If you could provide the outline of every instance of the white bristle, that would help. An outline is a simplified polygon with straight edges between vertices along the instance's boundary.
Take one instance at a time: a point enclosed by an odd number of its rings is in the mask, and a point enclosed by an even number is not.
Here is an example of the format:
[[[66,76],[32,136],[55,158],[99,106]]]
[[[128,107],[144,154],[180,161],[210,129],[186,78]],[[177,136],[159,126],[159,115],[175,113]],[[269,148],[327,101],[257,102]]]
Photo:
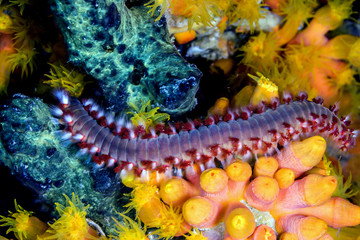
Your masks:
[[[121,179],[125,179],[126,178],[128,174],[127,175],[127,170],[123,169],[120,171],[120,177]]]
[[[100,162],[102,163],[98,163],[95,165],[97,168],[98,169],[103,168],[105,164],[104,162]]]
[[[87,99],[83,101],[83,106],[86,106],[94,104],[94,101],[91,99]]]
[[[100,118],[104,116],[105,114],[103,110],[99,110],[98,115],[97,113],[97,118]]]
[[[129,130],[129,133],[130,139],[135,139],[136,137],[135,132],[133,130]]]
[[[64,140],[67,140],[71,138],[72,134],[73,133],[68,132],[64,132],[62,136],[63,141]]]
[[[107,164],[106,162],[107,167],[113,167],[115,162],[117,161],[113,158],[110,158],[107,162]]]
[[[157,166],[157,162],[153,161],[151,164],[151,169],[154,170]]]
[[[357,137],[359,134],[359,130],[354,130],[352,133],[353,137],[356,138],[357,138]]]
[[[89,152],[92,154],[94,154],[99,151],[99,148],[96,146],[94,146],[90,148]]]
[[[112,124],[114,122],[114,118],[113,114],[109,113],[105,114],[105,115],[107,122],[108,125]]]
[[[149,172],[146,170],[142,170],[141,175],[140,177],[142,182],[147,182],[149,179]]]
[[[169,124],[169,128],[171,129],[171,134],[176,134],[177,132],[176,133],[176,128],[173,126],[175,125]]]
[[[125,125],[126,128],[128,129],[132,129],[134,125],[130,122],[126,122]]]
[[[99,106],[95,104],[93,104],[90,108],[90,112],[95,111],[97,112],[99,110]]]
[[[72,123],[73,119],[72,116],[67,114],[67,115],[64,116],[64,118],[65,122],[69,124]]]
[[[120,117],[122,118],[118,118],[115,123],[116,124],[116,128],[117,132],[120,132],[121,129],[124,125],[124,121],[125,123],[124,118]]]
[[[155,129],[151,128],[150,127],[149,131],[151,135],[152,138],[155,138],[156,137],[156,133]]]
[[[53,116],[57,117],[61,117],[63,115],[63,111],[58,107],[54,106],[49,107],[51,108],[51,112]]]
[[[127,164],[126,167],[126,169],[130,171],[131,170],[133,169],[134,165],[135,164],[130,163],[132,164]]]
[[[66,92],[63,90],[56,90],[58,91],[54,91],[56,92],[54,93],[57,98],[61,104],[66,105],[70,104],[69,103],[69,97],[67,93],[68,92]]]
[[[80,141],[84,140],[84,137],[86,136],[82,135],[84,134],[79,133],[75,134],[72,138],[74,138],[72,139],[76,141]]]
[[[86,148],[82,148],[84,149],[80,149],[79,153],[83,155],[88,153],[90,151]]]

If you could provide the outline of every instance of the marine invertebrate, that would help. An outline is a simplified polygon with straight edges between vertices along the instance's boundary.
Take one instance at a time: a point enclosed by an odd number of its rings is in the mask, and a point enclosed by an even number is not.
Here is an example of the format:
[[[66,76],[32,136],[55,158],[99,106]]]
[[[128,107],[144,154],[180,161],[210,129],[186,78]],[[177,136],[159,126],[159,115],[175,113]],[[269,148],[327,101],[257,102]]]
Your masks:
[[[178,44],[185,44],[195,39],[196,35],[196,32],[194,30],[190,30],[188,31],[176,33],[174,35],[175,39]]]
[[[279,29],[275,30],[273,37],[277,40],[276,43],[277,45],[281,46],[287,43],[294,38],[298,31],[298,29],[301,25],[305,21],[313,16],[312,10],[317,6],[317,1],[313,0],[291,0],[287,1],[280,1],[277,11],[280,15],[284,17],[283,21],[285,22],[283,26]]]
[[[77,147],[66,145],[59,137],[59,126],[54,120],[49,109],[48,105],[38,98],[31,98],[20,94],[16,94],[11,98],[0,105],[0,122],[2,129],[0,132],[0,153],[1,163],[11,169],[12,173],[25,181],[26,185],[35,191],[40,192],[47,203],[51,205],[56,202],[66,205],[64,201],[63,193],[66,193],[71,199],[71,193],[74,192],[84,200],[86,195],[86,203],[90,204],[86,217],[91,219],[101,225],[105,231],[110,232],[113,222],[105,220],[103,216],[113,217],[119,221],[121,220],[120,216],[113,210],[120,211],[119,201],[116,197],[116,192],[120,192],[123,187],[115,176],[114,171],[107,171],[98,168],[94,162],[88,160],[88,156],[80,156],[76,154],[78,151]],[[14,114],[15,111],[19,113]]]
[[[263,75],[261,73],[257,72],[258,76],[254,76],[250,74],[247,75],[254,80],[257,84],[252,95],[249,103],[256,106],[262,102],[267,102],[271,100],[272,99],[277,98],[279,97],[278,92],[278,86],[271,81]]]
[[[355,0],[347,0],[343,1],[337,0],[330,0],[327,5],[324,6],[318,10],[316,12],[313,19],[305,29],[296,36],[295,42],[300,43],[307,45],[321,45],[325,44],[328,40],[325,35],[328,31],[333,30],[340,26],[344,19],[349,18],[352,12],[352,4]]]
[[[96,231],[89,226],[86,220],[86,211],[89,206],[85,206],[73,192],[71,200],[67,195],[64,195],[66,201],[66,205],[55,203],[57,210],[60,216],[54,223],[50,224],[50,229],[46,230],[46,235],[42,239],[57,239],[61,240],[76,239],[85,239],[94,240],[98,239]]]
[[[116,235],[112,235],[111,237],[115,239],[122,240],[136,240],[134,239],[143,240],[148,240],[148,238],[146,234],[146,225],[143,229],[140,222],[136,222],[127,216],[121,213],[118,214],[123,218],[124,223],[121,223],[114,218],[112,219],[116,222],[114,231],[116,232]]]
[[[42,82],[45,84],[47,84],[56,89],[62,88],[69,92],[72,96],[76,97],[80,97],[86,83],[84,80],[85,75],[75,70],[70,70],[65,67],[62,65],[56,65],[48,63],[51,67],[50,72],[50,74],[44,74],[50,79]]]
[[[155,231],[151,234],[156,234],[163,238],[168,239],[174,236],[183,234],[186,228],[182,215],[181,215],[178,207],[174,207],[171,205],[166,205],[162,202],[160,200],[158,189],[156,186],[151,185],[147,183],[140,183],[135,185],[133,190],[130,195],[131,197],[130,202],[123,207],[128,207],[128,211],[134,208],[136,211],[136,215],[147,227],[156,228],[160,228]]]
[[[31,215],[34,213],[24,209],[19,205],[17,203],[15,199],[15,205],[16,213],[9,211],[9,217],[0,216],[0,226],[7,226],[9,227],[6,233],[13,232],[16,238],[21,240],[34,239],[39,235],[43,234],[49,227],[43,222],[36,217]]]
[[[253,32],[258,25],[259,19],[264,18],[266,10],[263,6],[265,5],[260,1],[250,0],[247,1],[239,0],[224,1],[216,0],[207,1],[203,0],[188,0],[184,1],[174,0],[166,0],[162,1],[158,0],[152,0],[144,5],[150,8],[149,12],[152,16],[157,8],[161,8],[159,16],[154,20],[157,21],[168,10],[173,15],[187,20],[189,29],[191,29],[194,24],[206,26],[212,26],[216,25],[217,17],[221,17],[222,20],[220,24],[225,24],[219,28],[222,33],[226,26],[226,21],[227,21],[231,24],[237,23],[239,31],[245,25]]]
[[[157,112],[159,108],[160,107],[151,108],[151,104],[149,99],[149,101],[145,103],[141,100],[141,103],[140,107],[139,107],[132,103],[128,103],[132,109],[133,110],[126,113],[132,115],[133,115],[130,119],[133,125],[137,127],[139,126],[143,126],[145,131],[148,132],[150,127],[155,127],[155,125],[160,124],[165,121],[170,120],[170,115],[165,113],[159,113]]]
[[[184,178],[174,177],[161,184],[159,190],[157,186],[151,186],[161,192],[157,201],[163,200],[170,208],[174,202],[177,207],[181,207],[181,213],[184,221],[192,227],[204,229],[211,228],[223,222],[225,229],[222,233],[224,239],[232,240],[243,239],[276,239],[275,226],[278,233],[282,233],[282,239],[325,239],[329,237],[326,231],[328,226],[335,227],[354,226],[360,223],[360,207],[353,204],[346,200],[339,197],[331,197],[335,190],[337,183],[333,176],[324,176],[317,174],[302,175],[306,170],[303,166],[304,162],[311,168],[317,165],[321,160],[325,151],[325,141],[319,141],[320,136],[314,136],[301,141],[293,141],[273,156],[279,166],[288,159],[297,156],[292,163],[293,171],[298,173],[296,180],[288,187],[279,189],[277,180],[268,176],[259,176],[251,179],[252,172],[249,164],[240,160],[232,162],[224,169],[214,167],[203,171],[198,171],[199,163],[194,163],[192,170],[185,171]],[[176,182],[181,181],[181,191],[170,191],[177,185],[172,183],[173,179]],[[155,216],[160,212],[154,207],[148,210],[148,215]],[[182,201],[173,202],[168,199],[174,199],[174,195]],[[349,211],[353,211],[351,217],[346,217]],[[313,159],[310,163],[308,156],[312,155]],[[267,214],[260,211],[270,211]],[[144,224],[147,225],[147,220],[145,219]],[[141,220],[144,219],[138,215]]]
[[[174,126],[158,125],[152,134],[138,134],[137,128],[130,128],[114,121],[114,117],[109,117],[97,111],[98,107],[90,100],[84,100],[83,103],[76,99],[68,96],[67,92],[59,91],[57,95],[60,101],[59,108],[54,112],[66,126],[66,135],[79,143],[80,148],[91,153],[96,163],[117,164],[115,171],[120,172],[123,177],[132,171],[145,179],[149,179],[149,172],[156,170],[158,174],[167,176],[172,175],[172,167],[178,169],[178,174],[181,175],[181,169],[191,168],[194,162],[203,164],[207,167],[214,166],[214,156],[224,164],[233,158],[233,154],[241,155],[245,159],[251,157],[252,153],[256,154],[273,153],[277,147],[277,144],[284,145],[304,134],[322,134],[332,139],[335,145],[344,150],[352,146],[354,139],[353,131],[347,128],[348,122],[344,122],[336,116],[337,109],[333,106],[328,109],[321,105],[322,100],[318,98],[313,102],[307,101],[307,95],[302,92],[299,96],[300,101],[292,101],[290,94],[284,97],[285,104],[279,105],[279,100],[275,99],[269,104],[270,108],[266,109],[264,104],[255,109],[247,108],[240,112],[229,113],[220,120],[214,117],[210,117],[203,122],[198,120],[187,123],[178,123]],[[280,167],[292,168],[281,162]],[[309,166],[304,163],[304,170]],[[298,177],[298,172],[294,173]]]

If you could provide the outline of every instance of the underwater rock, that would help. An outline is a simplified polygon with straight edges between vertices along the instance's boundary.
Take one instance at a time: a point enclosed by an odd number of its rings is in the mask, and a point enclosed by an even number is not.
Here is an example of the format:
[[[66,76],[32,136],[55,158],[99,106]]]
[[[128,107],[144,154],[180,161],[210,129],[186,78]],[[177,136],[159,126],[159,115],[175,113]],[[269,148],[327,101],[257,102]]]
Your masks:
[[[63,203],[64,199],[63,194],[71,196],[72,192],[78,195],[81,200],[85,205],[90,204],[88,211],[88,217],[102,226],[106,230],[110,230],[112,221],[110,221],[111,217],[119,220],[119,217],[114,210],[120,211],[123,204],[119,204],[122,186],[119,180],[112,171],[97,167],[93,162],[88,155],[77,155],[78,149],[75,144],[70,144],[61,139],[61,134],[59,129],[59,125],[52,117],[48,107],[42,100],[35,98],[31,98],[20,94],[16,94],[10,99],[0,105],[0,124],[1,128],[0,135],[0,163],[10,168],[12,173],[27,187],[32,189],[37,192],[41,199],[39,200],[44,201],[53,206],[55,202]]]
[[[126,102],[139,103],[141,98],[145,103],[149,100],[163,111],[174,115],[181,114],[192,109],[196,104],[195,95],[199,86],[199,79],[202,74],[195,66],[185,61],[173,46],[169,38],[166,22],[164,17],[155,22],[156,16],[151,17],[143,1],[130,2],[131,6],[126,6],[124,1],[106,1],[102,0],[96,1],[74,0],[76,1],[56,0],[54,6],[54,10],[58,24],[63,33],[68,46],[70,61],[74,64],[83,68],[91,75],[96,78],[103,91],[103,95],[108,104],[108,109],[117,112],[122,111],[128,106]]]

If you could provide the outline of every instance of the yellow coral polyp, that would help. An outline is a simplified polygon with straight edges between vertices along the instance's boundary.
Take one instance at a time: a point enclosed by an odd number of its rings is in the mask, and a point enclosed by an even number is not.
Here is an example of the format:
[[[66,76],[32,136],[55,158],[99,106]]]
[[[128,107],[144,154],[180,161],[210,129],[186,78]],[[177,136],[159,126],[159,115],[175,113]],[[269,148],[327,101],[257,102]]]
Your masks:
[[[254,105],[261,103],[261,101],[269,101],[273,98],[278,97],[278,89],[277,85],[261,74],[262,73],[257,72],[258,77],[250,74],[247,75],[253,79],[253,80],[257,82],[257,85],[255,89],[251,98],[250,103]]]
[[[351,47],[351,51],[350,49],[349,54],[347,58],[347,59],[351,65],[353,65],[359,72],[360,70],[360,38],[358,37],[354,44]]]
[[[10,66],[11,73],[12,72],[14,72],[16,68],[20,67],[21,71],[21,78],[26,77],[28,77],[33,71],[35,67],[34,58],[36,56],[37,52],[32,48],[26,47],[22,47],[24,48],[15,48],[16,52],[17,53],[9,54],[6,61]]]
[[[15,199],[15,207],[16,211],[17,212],[13,213],[9,210],[9,217],[0,216],[1,217],[0,221],[1,225],[0,226],[9,226],[9,228],[6,233],[8,234],[10,232],[14,232],[15,236],[20,240],[27,239],[28,225],[29,218],[32,214],[34,212],[31,212],[24,210],[21,206],[17,204]]]
[[[50,79],[43,82],[45,84],[47,84],[56,89],[63,88],[73,96],[78,97],[82,94],[85,85],[87,84],[84,80],[85,75],[74,70],[70,70],[65,67],[61,65],[48,64],[51,66],[50,74],[44,74]]]
[[[115,218],[112,219],[116,222],[114,231],[117,235],[112,235],[112,238],[116,240],[148,240],[148,238],[146,234],[146,225],[143,230],[140,222],[136,222],[127,216],[121,213],[117,213],[123,218],[123,223],[118,222]]]
[[[312,13],[314,6],[316,8],[317,2],[313,0],[290,0],[288,1],[281,1],[279,8],[279,14],[284,16],[285,23],[278,32],[275,33],[277,37],[279,45],[285,44],[293,38],[296,34],[302,23],[314,15]]]
[[[230,5],[225,11],[225,15],[229,18],[229,22],[230,24],[235,23],[240,20],[237,31],[241,29],[241,23],[245,21],[246,21],[251,33],[259,26],[259,20],[265,16],[266,9],[262,8],[265,5],[261,3],[263,1],[251,0],[230,0]]]
[[[185,240],[207,240],[208,238],[203,235],[201,231],[200,231],[196,228],[193,229],[193,230],[188,233],[189,234],[191,235],[185,235]]]
[[[132,123],[136,126],[142,126],[144,127],[147,132],[151,126],[153,127],[157,124],[161,123],[170,119],[170,115],[166,113],[159,113],[156,111],[160,108],[158,107],[152,108],[151,106],[150,99],[149,101],[145,103],[141,100],[141,102],[140,106],[138,106],[132,103],[128,103],[132,109],[133,110],[126,113],[132,115],[133,115],[130,119]]]
[[[127,212],[131,210],[131,209],[135,209],[138,213],[141,208],[147,203],[148,203],[153,199],[159,199],[159,189],[155,186],[151,185],[147,183],[140,183],[136,184],[133,190],[130,194],[127,194],[127,196],[130,196],[130,202],[124,206],[128,208]]]
[[[12,31],[9,31],[12,24],[12,21],[9,15],[4,12],[4,9],[0,8],[0,32],[3,33],[9,33]]]
[[[47,232],[48,236],[43,239],[71,240],[84,239],[98,239],[88,232],[92,230],[88,224],[85,217],[87,213],[86,211],[89,206],[84,206],[77,195],[76,197],[73,192],[71,201],[70,198],[64,194],[66,200],[66,204],[64,205],[55,202],[56,209],[60,215],[60,218],[56,220],[53,224],[49,224],[51,228]]]
[[[354,1],[355,0],[330,0],[327,5],[318,10],[315,14],[315,19],[320,23],[328,27],[330,29],[328,30],[333,30],[340,26],[344,19],[348,19],[353,12],[352,9],[352,5]]]
[[[37,218],[31,215],[34,213],[24,209],[19,205],[17,203],[15,199],[15,205],[16,213],[9,211],[9,217],[0,216],[0,226],[7,226],[9,227],[6,234],[13,232],[16,238],[22,240],[36,240],[37,236],[45,232],[48,226]]]
[[[160,20],[161,16],[162,17],[166,10],[168,6],[168,4],[167,0],[152,0],[145,4],[146,7],[151,8],[148,12],[152,17],[159,6],[161,10],[161,11],[157,18],[154,20],[156,21]]]
[[[275,35],[262,32],[260,32],[259,35],[250,38],[250,39],[245,45],[240,48],[244,53],[244,58],[242,59],[242,63],[255,69],[261,72],[265,68],[274,67],[275,62],[280,59],[279,52],[282,50],[280,46],[277,42]]]
[[[157,234],[160,238],[164,238],[167,240],[183,233],[185,229],[184,226],[184,220],[181,213],[180,212],[180,208],[175,208],[170,205],[171,206],[168,206],[164,204],[163,210],[160,215],[160,219],[154,219],[154,224],[149,223],[149,227],[155,227],[159,228],[153,232],[153,234]]]

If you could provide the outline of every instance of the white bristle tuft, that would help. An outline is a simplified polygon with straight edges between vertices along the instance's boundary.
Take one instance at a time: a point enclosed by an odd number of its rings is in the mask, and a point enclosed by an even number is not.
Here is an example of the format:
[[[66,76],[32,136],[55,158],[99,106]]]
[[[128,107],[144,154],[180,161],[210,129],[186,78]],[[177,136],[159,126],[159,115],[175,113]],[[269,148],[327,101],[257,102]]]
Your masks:
[[[149,180],[149,171],[145,170],[142,170],[141,175],[140,177],[142,182],[148,182]]]
[[[72,116],[67,114],[67,115],[64,116],[64,121],[69,124],[71,124],[73,120]]]
[[[68,105],[69,103],[69,97],[67,92],[63,90],[56,90],[54,93],[54,94],[60,103],[64,105]]]
[[[107,164],[106,162],[107,167],[113,167],[116,161],[114,158],[110,158],[107,162]]]
[[[86,106],[94,104],[94,100],[90,99],[87,99],[83,101],[83,106]]]
[[[61,117],[63,115],[63,111],[58,107],[54,106],[51,106],[50,109],[52,115],[56,117]]]
[[[92,146],[89,151],[91,154],[95,154],[95,153],[99,152],[99,148],[96,146]]]
[[[84,140],[85,136],[83,134],[79,133],[75,134],[72,138],[74,139],[72,140],[79,141],[80,141]]]
[[[114,118],[113,114],[109,113],[105,114],[105,115],[107,122],[108,126],[109,125],[113,123],[114,123]]]
[[[99,106],[95,104],[92,104],[90,108],[90,111],[88,112],[96,111],[96,113],[99,109]]]
[[[134,131],[130,129],[129,130],[129,135],[130,139],[135,139],[137,137]]]
[[[98,119],[104,116],[105,114],[103,110],[99,110],[99,113],[98,111],[97,117]]]
[[[64,140],[67,140],[71,138],[72,134],[71,132],[64,132],[62,136],[63,141]]]
[[[130,163],[132,164],[127,164],[126,167],[126,169],[130,171],[131,170],[133,169],[134,165],[135,164]]]
[[[89,151],[87,148],[82,148],[84,149],[80,149],[79,152],[81,155],[84,155],[90,152]]]
[[[120,132],[121,128],[123,127],[125,122],[123,117],[119,117],[121,118],[116,119],[115,124],[116,124],[116,128],[117,132]]]

